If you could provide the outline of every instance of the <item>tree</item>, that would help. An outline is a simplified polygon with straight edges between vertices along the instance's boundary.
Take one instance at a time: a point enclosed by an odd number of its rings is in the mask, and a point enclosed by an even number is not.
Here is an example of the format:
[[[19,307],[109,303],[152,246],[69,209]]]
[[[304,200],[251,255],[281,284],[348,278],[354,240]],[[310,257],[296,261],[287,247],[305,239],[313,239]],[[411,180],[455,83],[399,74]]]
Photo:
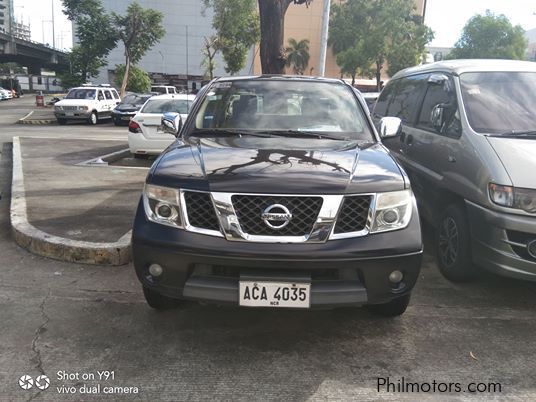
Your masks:
[[[211,7],[214,13],[212,25],[216,33],[215,39],[212,43],[216,52],[221,51],[225,64],[225,72],[232,74],[237,74],[245,65],[248,51],[259,39],[259,23],[256,9],[255,0],[203,0],[206,8]]]
[[[164,36],[165,31],[162,25],[163,14],[158,11],[151,9],[144,9],[136,2],[130,4],[124,17],[115,13],[112,14],[119,38],[124,45],[125,65],[125,71],[121,87],[121,97],[123,97],[127,86],[131,66],[139,62],[144,55]]]
[[[487,10],[484,15],[476,15],[469,19],[463,30],[460,38],[456,43],[454,48],[448,55],[448,59],[471,58],[523,59],[528,42],[524,37],[524,31],[520,25],[513,26],[505,15],[496,15]]]
[[[285,49],[286,57],[286,65],[287,67],[291,66],[295,74],[302,75],[308,66],[309,61],[310,57],[309,50],[309,43],[310,43],[308,39],[303,39],[298,42],[295,39],[291,38],[288,41],[289,46]]]
[[[64,14],[74,23],[77,42],[69,55],[70,67],[69,72],[62,73],[62,84],[71,83],[74,85],[79,85],[98,75],[99,69],[107,64],[106,58],[110,51],[115,48],[118,39],[111,20],[110,16],[106,13],[99,0],[63,0],[64,10]]]
[[[212,80],[214,77],[214,71],[216,67],[215,57],[218,50],[217,43],[217,36],[212,36],[208,38],[204,36],[204,45],[201,51],[203,55],[203,59],[200,65],[205,68],[204,75],[209,77]]]
[[[372,76],[371,67],[371,61],[363,50],[362,43],[358,43],[353,47],[345,50],[337,54],[336,58],[336,62],[341,69],[341,74],[349,74],[352,79],[351,85],[355,85],[355,79],[358,73],[363,76]]]
[[[370,75],[370,64],[374,65],[378,91],[381,84],[381,72],[386,61],[393,64],[390,72],[417,64],[420,57],[424,52],[424,47],[433,37],[432,30],[422,23],[422,17],[414,15],[415,9],[414,0],[347,0],[344,4],[333,6],[330,21],[330,32],[329,41],[335,54],[345,53],[337,59],[344,64],[344,71],[351,74],[352,65],[364,75]]]
[[[126,88],[126,91],[136,92],[140,93],[149,92],[151,85],[151,81],[150,77],[148,73],[134,65],[130,66],[130,71]],[[122,85],[124,77],[125,71],[125,65],[121,64],[122,65],[116,65],[115,72],[115,83],[118,87]]]
[[[283,74],[286,62],[285,50],[283,45],[284,41],[284,18],[288,8],[291,3],[309,5],[312,0],[258,0],[260,23],[261,38],[260,43],[260,54],[262,74]]]

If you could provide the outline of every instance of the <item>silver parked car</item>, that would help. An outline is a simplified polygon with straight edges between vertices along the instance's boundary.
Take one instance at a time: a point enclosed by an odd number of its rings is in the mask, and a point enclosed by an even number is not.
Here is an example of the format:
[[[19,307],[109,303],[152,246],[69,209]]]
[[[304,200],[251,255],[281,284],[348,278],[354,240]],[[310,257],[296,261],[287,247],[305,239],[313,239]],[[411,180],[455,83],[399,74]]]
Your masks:
[[[406,69],[396,74],[384,88],[373,111],[373,118],[381,133],[398,132],[390,138],[384,135],[382,141],[393,153],[406,169],[418,200],[421,215],[436,226],[436,244],[440,270],[449,280],[462,281],[475,277],[475,265],[509,276],[536,281],[536,63],[504,60],[452,60]]]

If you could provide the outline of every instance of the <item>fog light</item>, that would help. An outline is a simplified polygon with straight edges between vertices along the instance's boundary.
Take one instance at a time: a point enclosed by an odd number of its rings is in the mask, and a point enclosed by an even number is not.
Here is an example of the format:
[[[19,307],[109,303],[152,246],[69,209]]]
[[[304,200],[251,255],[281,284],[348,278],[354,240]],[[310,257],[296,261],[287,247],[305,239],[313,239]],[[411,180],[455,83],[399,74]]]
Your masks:
[[[152,276],[156,277],[160,276],[163,272],[163,267],[158,264],[151,264],[149,267],[149,272]]]
[[[171,220],[176,218],[177,213],[175,209],[170,205],[166,203],[160,202],[156,205],[155,211],[158,217],[161,218]]]
[[[536,258],[536,240],[530,242],[527,247],[528,251],[529,254],[534,258]]]
[[[403,275],[401,271],[396,270],[392,272],[391,272],[389,276],[389,281],[394,284],[396,284],[400,283],[403,279]]]

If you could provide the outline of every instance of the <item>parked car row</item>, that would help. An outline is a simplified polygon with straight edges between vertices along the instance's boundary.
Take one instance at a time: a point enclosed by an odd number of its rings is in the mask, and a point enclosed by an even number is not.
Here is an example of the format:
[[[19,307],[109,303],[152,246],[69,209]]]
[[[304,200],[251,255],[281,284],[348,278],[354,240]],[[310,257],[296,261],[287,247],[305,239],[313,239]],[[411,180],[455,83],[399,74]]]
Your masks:
[[[2,87],[0,87],[0,101],[2,100],[6,100],[11,99],[17,96],[16,92],[13,90],[6,89]]]

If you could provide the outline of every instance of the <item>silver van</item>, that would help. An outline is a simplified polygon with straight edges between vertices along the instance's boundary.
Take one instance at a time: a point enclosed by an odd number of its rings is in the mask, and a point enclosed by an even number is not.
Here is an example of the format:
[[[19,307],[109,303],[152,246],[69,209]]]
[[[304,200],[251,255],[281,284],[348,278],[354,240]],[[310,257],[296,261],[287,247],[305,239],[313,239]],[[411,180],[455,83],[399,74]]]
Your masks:
[[[389,148],[405,168],[410,177],[422,217],[437,227],[435,244],[440,269],[444,276],[453,281],[464,281],[475,277],[479,266],[503,275],[536,281],[536,63],[505,60],[451,60],[410,68],[397,73],[388,83],[380,95],[372,114],[385,146]]]

